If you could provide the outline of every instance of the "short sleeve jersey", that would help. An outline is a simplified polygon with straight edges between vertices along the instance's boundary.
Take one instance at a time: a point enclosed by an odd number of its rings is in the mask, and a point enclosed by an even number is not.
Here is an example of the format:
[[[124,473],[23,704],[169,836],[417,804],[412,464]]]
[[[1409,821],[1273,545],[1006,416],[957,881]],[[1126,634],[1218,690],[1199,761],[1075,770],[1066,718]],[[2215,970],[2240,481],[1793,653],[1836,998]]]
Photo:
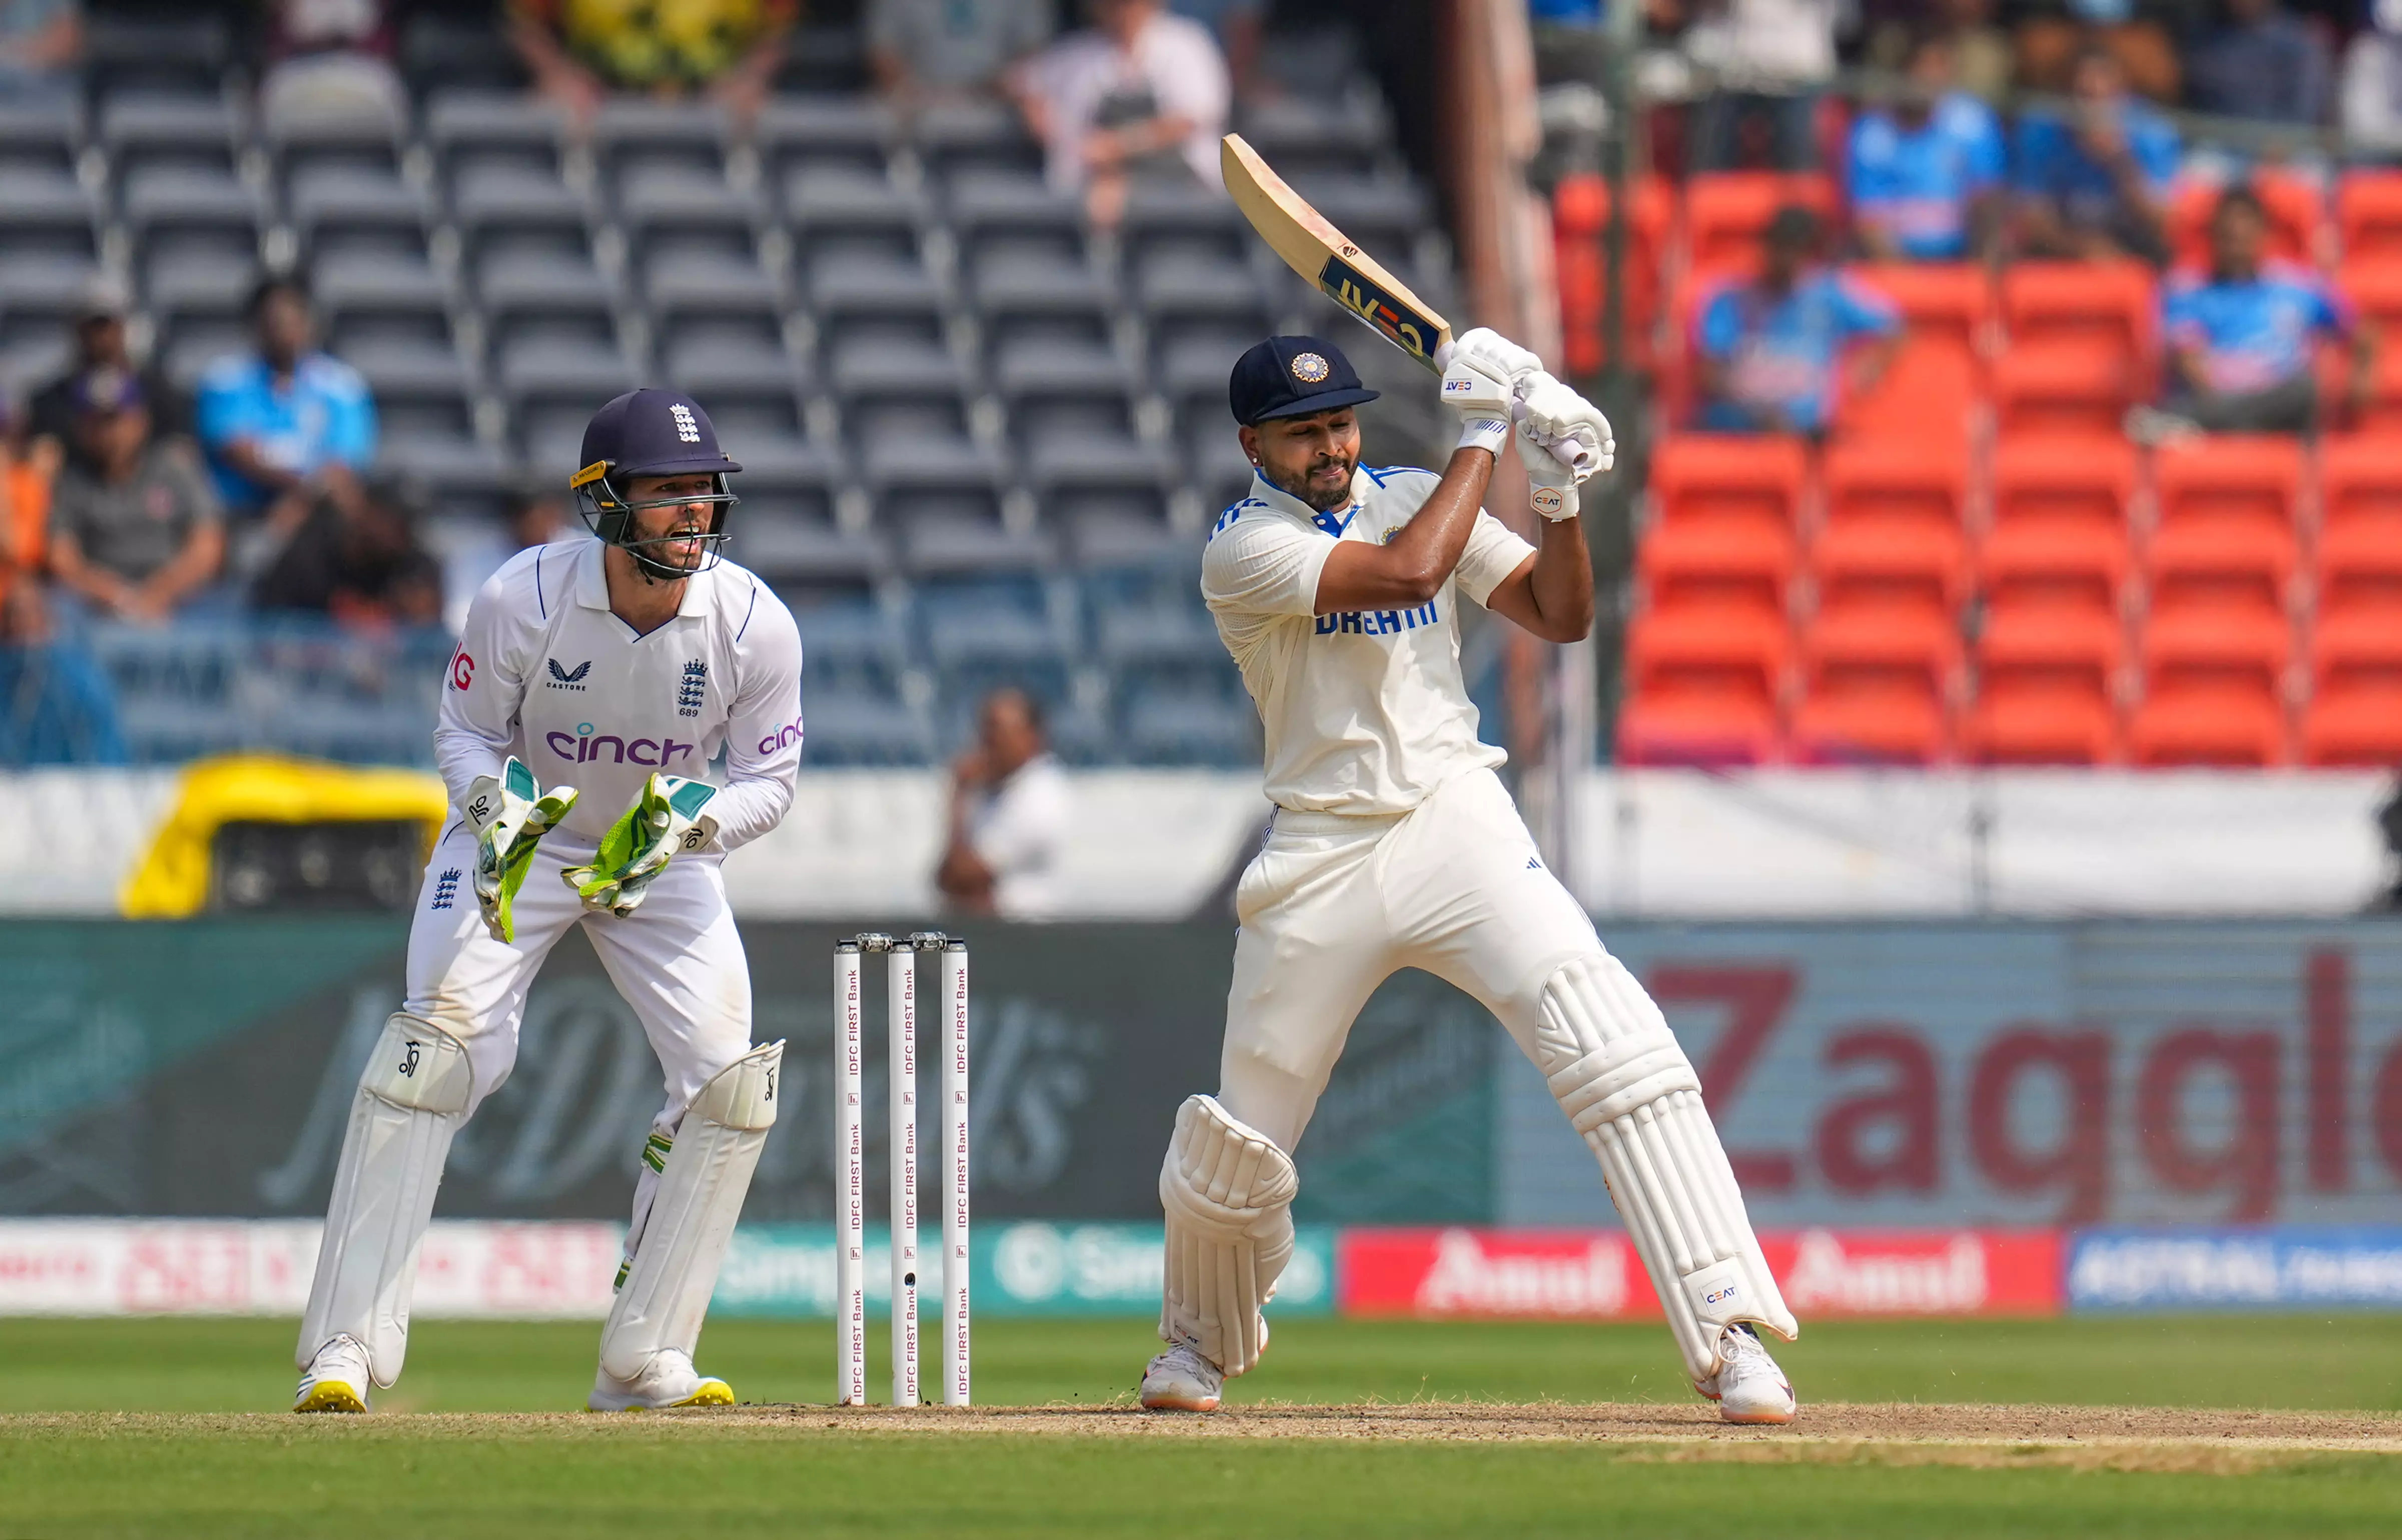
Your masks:
[[[2246,282],[2188,276],[2171,283],[2162,297],[2163,329],[2173,348],[2199,352],[2203,376],[2213,392],[2251,393],[2273,388],[2310,369],[2312,343],[2316,337],[2348,336],[2353,323],[2349,309],[2304,270],[2283,264],[2269,266]]]
[[[580,798],[552,838],[588,847],[627,810],[652,773],[707,779],[721,747],[727,758],[724,784],[710,808],[721,825],[716,849],[730,850],[775,826],[789,806],[801,751],[800,641],[789,611],[754,574],[727,562],[688,579],[678,613],[640,636],[610,608],[600,541],[581,537],[523,551],[504,565],[474,599],[445,683],[435,732],[435,759],[455,803],[462,804],[476,777],[498,774],[504,755],[520,759],[545,789],[573,785]]]
[[[247,512],[262,506],[266,491],[225,464],[220,452],[230,441],[248,440],[269,464],[304,475],[332,461],[363,470],[375,457],[377,420],[370,391],[357,370],[322,352],[301,359],[289,378],[278,381],[265,361],[255,356],[227,357],[211,365],[201,378],[195,407],[195,428],[209,456],[220,496],[228,508]]]
[[[2039,111],[2022,116],[2018,126],[2013,172],[2014,186],[2022,193],[2057,201],[2063,215],[2073,224],[2099,225],[2110,222],[2119,203],[2117,185],[2108,167],[2093,159],[2086,151],[2072,122],[2055,113]],[[2182,148],[2175,130],[2166,119],[2132,99],[2119,108],[2119,131],[2144,180],[2155,197],[2165,193],[2178,168]]]
[[[1316,613],[1319,578],[1336,542],[1390,543],[1440,483],[1436,474],[1415,468],[1360,469],[1348,509],[1321,515],[1255,475],[1249,494],[1222,514],[1205,549],[1201,590],[1263,722],[1266,796],[1288,810],[1368,815],[1407,812],[1452,778],[1505,762],[1503,750],[1478,738],[1478,713],[1462,681],[1456,607],[1461,595],[1479,604],[1533,554],[1533,547],[1486,513],[1479,512],[1462,559],[1431,599],[1414,609]]]
[[[1805,274],[1783,297],[1772,298],[1749,283],[1732,285],[1718,294],[1702,311],[1698,341],[1702,353],[1726,365],[1727,390],[1733,399],[1749,406],[1777,406],[1796,430],[1807,432],[1823,427],[1834,414],[1838,365],[1844,347],[1857,338],[1894,332],[1900,321],[1891,303],[1859,284],[1830,271]]]
[[[1922,125],[1908,129],[1889,112],[1865,112],[1854,122],[1846,165],[1854,220],[1884,234],[1903,255],[1923,261],[1957,257],[1967,247],[1968,210],[1973,199],[2000,185],[2006,156],[2000,131],[1991,109],[1973,97],[1957,92],[1940,101]]]

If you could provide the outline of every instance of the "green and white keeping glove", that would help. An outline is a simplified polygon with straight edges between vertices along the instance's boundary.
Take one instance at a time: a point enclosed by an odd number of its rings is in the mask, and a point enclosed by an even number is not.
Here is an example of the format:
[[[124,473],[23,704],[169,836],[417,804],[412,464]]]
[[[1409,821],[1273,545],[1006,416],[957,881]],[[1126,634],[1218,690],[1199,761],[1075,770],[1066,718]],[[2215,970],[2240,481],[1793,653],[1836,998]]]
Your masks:
[[[512,756],[505,761],[501,777],[478,777],[471,785],[462,812],[479,842],[474,885],[486,927],[493,938],[505,943],[514,942],[513,901],[522,885],[540,838],[567,816],[579,795],[573,787],[560,787],[543,794],[531,770]]]
[[[716,836],[718,825],[703,809],[719,789],[700,780],[653,774],[633,804],[606,833],[591,864],[564,870],[561,877],[576,889],[586,909],[627,916],[638,906],[649,884],[676,854],[699,850]]]

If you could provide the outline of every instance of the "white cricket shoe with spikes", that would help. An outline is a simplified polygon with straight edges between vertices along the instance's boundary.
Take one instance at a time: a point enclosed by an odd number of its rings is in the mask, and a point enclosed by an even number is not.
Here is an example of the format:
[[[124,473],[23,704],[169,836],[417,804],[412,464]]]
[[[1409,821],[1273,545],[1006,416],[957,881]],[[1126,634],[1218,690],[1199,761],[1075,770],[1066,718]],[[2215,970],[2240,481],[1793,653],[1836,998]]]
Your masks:
[[[370,1366],[366,1350],[354,1337],[341,1333],[318,1350],[299,1381],[293,1409],[297,1413],[340,1412],[366,1413],[371,1386]]]
[[[1140,1405],[1147,1409],[1170,1409],[1201,1412],[1215,1410],[1220,1405],[1224,1375],[1221,1369],[1190,1345],[1180,1343],[1151,1359],[1146,1368],[1140,1387]]]
[[[1718,1403],[1721,1419],[1728,1423],[1780,1425],[1793,1422],[1799,1407],[1787,1377],[1752,1329],[1745,1325],[1724,1327],[1719,1343],[1722,1361],[1719,1372],[1707,1381],[1695,1382],[1698,1393]]]
[[[614,1378],[604,1368],[596,1370],[595,1385],[587,1402],[589,1410],[609,1411],[735,1405],[734,1394],[725,1381],[698,1374],[688,1354],[669,1348],[654,1354],[640,1375],[627,1382]]]

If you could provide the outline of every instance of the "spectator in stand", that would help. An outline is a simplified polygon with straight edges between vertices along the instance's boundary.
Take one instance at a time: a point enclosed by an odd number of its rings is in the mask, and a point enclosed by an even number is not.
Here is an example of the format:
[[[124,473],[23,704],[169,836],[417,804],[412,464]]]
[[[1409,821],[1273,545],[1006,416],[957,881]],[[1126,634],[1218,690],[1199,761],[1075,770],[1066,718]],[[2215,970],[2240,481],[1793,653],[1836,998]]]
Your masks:
[[[978,741],[954,765],[948,840],[934,878],[938,887],[953,905],[966,911],[1017,918],[1047,918],[1058,912],[1056,860],[1074,812],[1066,776],[1048,749],[1040,705],[1022,690],[1004,688],[988,694],[980,708]]]
[[[77,95],[81,84],[78,72],[84,43],[80,7],[76,0],[0,0],[0,103],[64,100]]]
[[[2340,94],[2340,123],[2351,152],[2356,159],[2389,159],[2402,154],[2402,0],[2370,0],[2367,26],[2352,39],[2344,57]]]
[[[2210,222],[2211,268],[2208,274],[2173,278],[2162,297],[2162,323],[2170,366],[2165,418],[2137,413],[2131,426],[2138,438],[2155,438],[2181,433],[2304,433],[2314,429],[2320,417],[2313,349],[2322,337],[2343,341],[2352,351],[2346,406],[2354,410],[2366,400],[2374,376],[2374,333],[2306,269],[2262,262],[2270,219],[2256,192],[2240,185],[2222,193]]]
[[[2178,135],[2166,119],[2128,93],[2124,71],[2112,52],[2089,47],[2078,58],[2072,78],[2074,103],[2065,115],[2048,109],[2030,110],[2019,122],[2013,175],[2019,200],[2019,242],[2027,254],[2087,258],[2126,254],[2158,263],[2166,259],[2163,226],[2169,186],[2179,163]]]
[[[57,452],[27,433],[28,421],[11,398],[0,392],[0,765],[123,763],[127,757],[107,678],[87,652],[59,638],[42,586],[50,488]]]
[[[1927,32],[1914,42],[1903,87],[1888,109],[1864,109],[1855,120],[1849,142],[1847,179],[1855,231],[1866,254],[1878,259],[1949,261],[1987,251],[1995,229],[1995,204],[2005,172],[2005,148],[1998,122],[1982,101],[1957,89],[1954,46],[1950,34]]]
[[[2275,0],[2219,0],[2222,22],[2186,54],[2185,70],[2188,103],[2198,111],[2263,122],[2317,127],[2328,120],[2331,65],[2326,41],[2316,29],[2295,17]]]
[[[218,499],[187,440],[162,441],[155,435],[140,379],[130,372],[103,366],[79,377],[75,387],[76,456],[62,466],[52,491],[48,543],[48,564],[60,585],[115,619],[160,626],[218,572],[226,546]]]
[[[304,521],[252,588],[252,603],[261,611],[322,612],[348,628],[367,632],[439,624],[443,612],[443,576],[440,564],[419,542],[415,529],[420,500],[414,489],[387,476],[366,482],[359,498],[349,504],[329,495],[317,498]]]
[[[1789,206],[1776,213],[1766,230],[1761,271],[1752,282],[1730,285],[1711,298],[1700,315],[1696,348],[1704,402],[1698,426],[1712,432],[1821,434],[1829,424],[1843,389],[1848,350],[1861,342],[1848,385],[1851,390],[1871,389],[1889,367],[1903,337],[1900,318],[1887,301],[1815,263],[1820,239],[1817,218],[1806,209]]]
[[[248,305],[258,345],[255,355],[230,355],[211,364],[200,379],[195,412],[196,427],[223,502],[233,519],[257,521],[266,540],[249,543],[236,532],[236,566],[248,572],[299,524],[322,495],[354,505],[359,501],[357,475],[373,458],[378,429],[372,398],[358,372],[317,349],[309,296],[297,279],[283,275],[261,281]]]
[[[393,63],[397,49],[396,0],[273,0],[268,7],[265,47],[268,67],[259,87],[261,117],[271,126],[295,117],[310,120],[363,118],[398,123],[406,120],[407,92]]]
[[[1834,73],[1837,0],[1697,0],[1682,45],[1690,60],[1717,89],[1703,103],[1695,124],[1694,165],[1701,170],[1730,170],[1758,161],[1772,170],[1806,171],[1818,165],[1815,122],[1819,95]]]
[[[1064,37],[1013,72],[1013,90],[1033,134],[1046,146],[1047,176],[1055,187],[1084,192],[1088,216],[1096,226],[1113,227],[1122,215],[1129,186],[1136,180],[1174,180],[1219,188],[1218,144],[1228,116],[1231,88],[1224,60],[1208,29],[1189,19],[1166,13],[1160,0],[1089,0],[1094,27]]]
[[[773,88],[799,7],[796,0],[507,0],[509,36],[541,93],[555,100],[577,121],[588,120],[612,90],[667,98],[706,94],[740,117],[752,117]]]
[[[113,370],[136,375],[155,434],[163,438],[190,433],[190,408],[186,400],[156,367],[136,367],[129,353],[127,323],[131,302],[123,282],[103,273],[90,279],[81,296],[72,324],[73,350],[69,367],[35,391],[30,401],[30,431],[36,439],[49,441],[72,459],[76,453],[75,391],[78,382],[92,370]]]
[[[869,62],[880,88],[889,95],[906,101],[946,97],[989,96],[1001,93],[1009,68],[1047,42],[1053,30],[1050,0],[869,0],[864,21]]]
[[[561,491],[552,479],[529,477],[513,490],[502,522],[466,536],[443,541],[444,621],[455,634],[462,628],[467,608],[480,588],[508,559],[523,550],[570,538],[572,525]]]

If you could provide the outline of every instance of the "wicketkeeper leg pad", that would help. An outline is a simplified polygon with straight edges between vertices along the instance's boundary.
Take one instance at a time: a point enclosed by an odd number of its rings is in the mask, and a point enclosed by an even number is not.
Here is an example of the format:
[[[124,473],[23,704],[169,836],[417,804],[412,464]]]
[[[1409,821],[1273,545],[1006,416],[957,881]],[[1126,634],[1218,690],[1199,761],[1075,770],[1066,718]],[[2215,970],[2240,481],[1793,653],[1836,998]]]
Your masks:
[[[405,1356],[411,1291],[421,1244],[453,1135],[473,1105],[473,1073],[465,1044],[428,1021],[403,1012],[390,1017],[360,1078],[331,1194],[318,1260],[297,1346],[297,1365],[305,1368],[324,1344],[345,1333],[366,1345],[375,1384],[387,1388],[396,1382]]]
[[[1297,1173],[1289,1156],[1265,1135],[1235,1119],[1211,1096],[1195,1094],[1181,1104],[1159,1186],[1166,1221],[1164,1302],[1160,1334],[1165,1341],[1189,1343],[1233,1378],[1258,1363],[1267,1332],[1261,1313],[1291,1254],[1295,1237],[1289,1207],[1298,1192]]]
[[[632,1260],[619,1287],[601,1339],[600,1366],[620,1382],[637,1379],[656,1353],[675,1348],[688,1354],[695,1349],[714,1284],[777,1109],[777,1079],[784,1045],[781,1040],[753,1050],[713,1077],[692,1102],[667,1153]]]
[[[1600,952],[1565,963],[1544,986],[1536,1032],[1539,1063],[1553,1094],[1598,1159],[1608,1186],[1651,1279],[1692,1379],[1704,1380],[1719,1371],[1720,1329],[1736,1322],[1759,1323],[1791,1340],[1799,1329],[1763,1258],[1721,1144],[1702,1102],[1699,1077],[1654,1003],[1617,959]]]

